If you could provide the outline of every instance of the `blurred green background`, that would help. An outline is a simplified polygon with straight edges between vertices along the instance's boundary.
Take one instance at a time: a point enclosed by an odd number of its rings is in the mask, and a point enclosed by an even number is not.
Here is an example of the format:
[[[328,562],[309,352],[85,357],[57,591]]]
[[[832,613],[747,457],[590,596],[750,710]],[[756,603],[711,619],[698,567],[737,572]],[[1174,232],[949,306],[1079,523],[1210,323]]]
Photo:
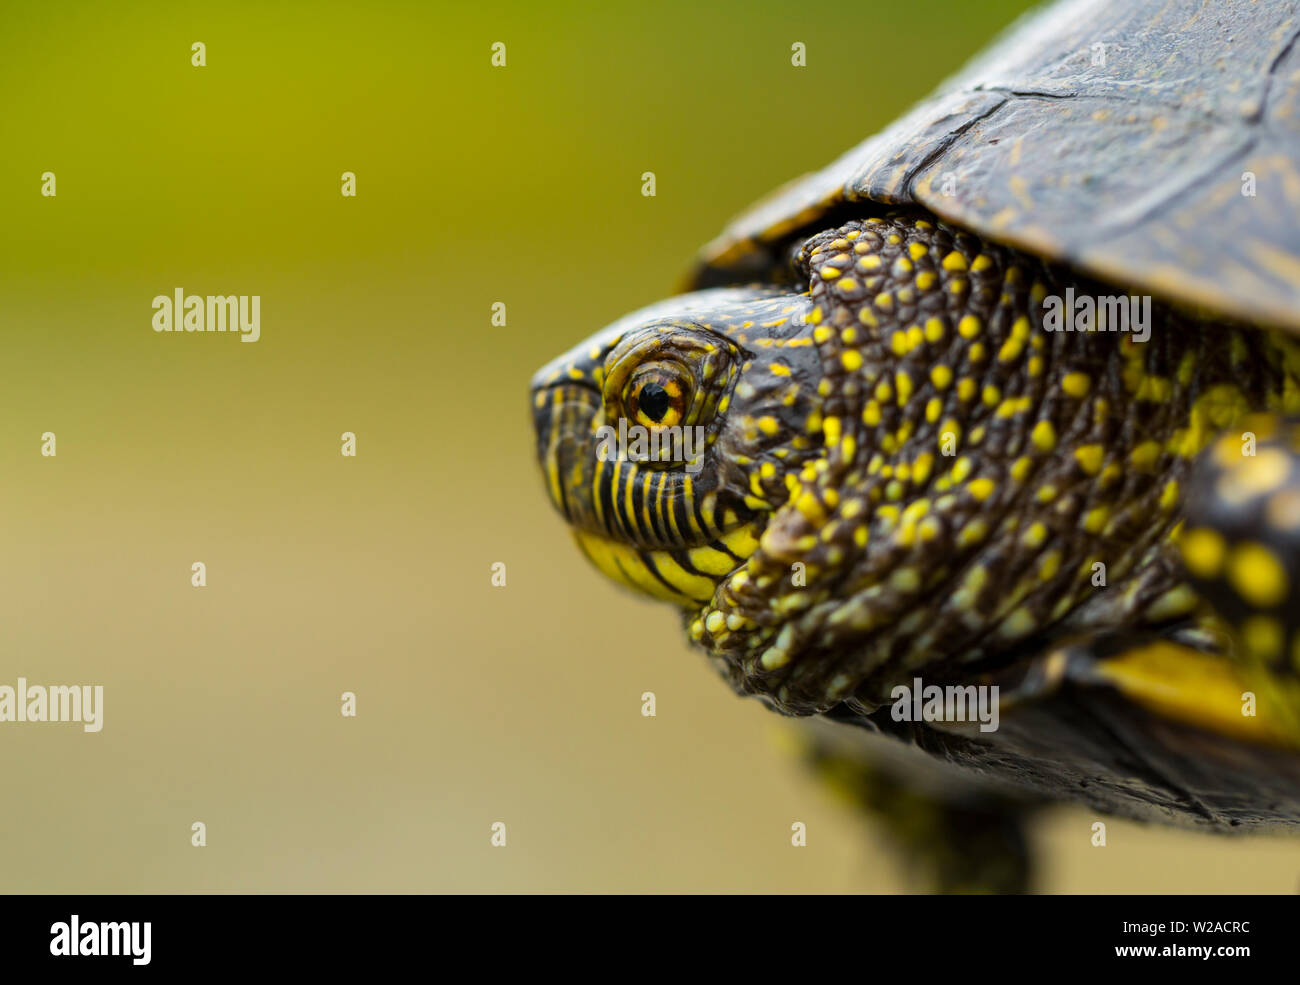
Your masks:
[[[103,683],[106,727],[96,736],[62,724],[3,727],[2,891],[895,890],[908,886],[878,833],[822,790],[772,738],[784,725],[754,703],[737,700],[687,645],[671,610],[624,594],[585,566],[547,502],[533,466],[526,388],[532,370],[618,315],[671,291],[695,249],[740,208],[790,177],[823,164],[902,112],[1014,18],[1023,3],[862,3],[817,8],[764,0],[712,11],[693,1],[616,7],[524,4],[7,4],[0,48],[0,339],[0,551],[0,682]],[[1113,822],[1107,849],[1090,847],[1090,814],[1062,809],[1037,828],[1046,890],[1295,891],[1300,845],[1279,839],[1228,841]],[[261,294],[262,341],[153,333],[151,299],[179,286],[192,294]],[[808,823],[808,848],[790,848],[791,821]],[[358,718],[339,716],[341,691],[358,693]],[[509,848],[492,849],[488,826],[507,822]],[[341,432],[358,434],[358,458],[339,456]],[[641,718],[642,691],[657,692],[658,718]],[[39,456],[43,431],[57,433],[58,458]],[[189,845],[194,820],[208,824],[208,848]],[[58,197],[40,197],[41,172],[56,172]],[[189,586],[195,560],[208,564],[208,588]],[[358,198],[339,195],[344,170],[357,173]],[[644,170],[657,173],[658,197],[640,196]],[[790,66],[793,42],[807,44],[807,68]],[[495,561],[508,564],[507,588],[490,586]],[[494,301],[507,303],[508,326],[490,326]],[[495,41],[507,44],[507,67],[489,66]],[[207,45],[207,67],[190,66],[193,42]]]

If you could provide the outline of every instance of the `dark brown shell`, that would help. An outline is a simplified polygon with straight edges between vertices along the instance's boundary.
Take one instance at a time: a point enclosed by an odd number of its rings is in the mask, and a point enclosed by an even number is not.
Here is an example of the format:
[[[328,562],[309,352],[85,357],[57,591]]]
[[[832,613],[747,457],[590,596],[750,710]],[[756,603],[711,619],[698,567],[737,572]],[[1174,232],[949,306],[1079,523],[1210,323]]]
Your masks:
[[[1067,0],[1017,22],[992,48],[900,120],[822,170],[792,182],[742,215],[702,251],[694,285],[749,280],[790,236],[851,203],[915,204],[974,232],[1072,267],[1103,281],[1248,322],[1300,332],[1300,33],[1297,4],[1278,0],[1225,4],[1212,0]]]

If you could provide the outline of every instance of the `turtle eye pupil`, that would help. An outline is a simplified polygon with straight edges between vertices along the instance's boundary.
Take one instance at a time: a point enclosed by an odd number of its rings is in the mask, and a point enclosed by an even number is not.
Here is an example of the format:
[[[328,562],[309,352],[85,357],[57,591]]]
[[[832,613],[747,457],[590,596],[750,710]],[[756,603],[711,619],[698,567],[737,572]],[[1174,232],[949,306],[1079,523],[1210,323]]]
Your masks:
[[[669,393],[659,383],[649,382],[642,388],[638,397],[638,407],[651,421],[658,422],[662,420],[669,410],[671,401]]]

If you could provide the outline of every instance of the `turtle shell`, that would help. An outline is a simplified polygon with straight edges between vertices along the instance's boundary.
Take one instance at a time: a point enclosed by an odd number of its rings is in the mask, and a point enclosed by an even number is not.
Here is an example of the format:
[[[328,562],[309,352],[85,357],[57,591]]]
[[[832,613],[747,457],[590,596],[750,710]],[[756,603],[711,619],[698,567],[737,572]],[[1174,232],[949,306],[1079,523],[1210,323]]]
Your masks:
[[[1300,332],[1300,31],[1296,4],[1278,0],[1222,5],[1195,0],[1066,0],[1018,22],[991,48],[907,115],[821,170],[788,184],[737,218],[721,236],[705,246],[691,281],[695,287],[747,281],[776,262],[789,239],[855,203],[920,206],[954,224],[1124,288],[1235,320]]]

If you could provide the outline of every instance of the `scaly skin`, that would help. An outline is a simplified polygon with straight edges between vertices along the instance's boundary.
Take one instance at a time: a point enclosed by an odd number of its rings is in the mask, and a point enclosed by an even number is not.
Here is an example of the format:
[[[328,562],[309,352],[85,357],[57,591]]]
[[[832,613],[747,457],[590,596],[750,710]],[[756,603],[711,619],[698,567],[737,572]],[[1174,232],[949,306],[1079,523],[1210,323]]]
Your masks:
[[[1234,427],[1248,412],[1296,406],[1296,389],[1283,347],[1267,332],[1206,322],[1153,303],[1149,342],[1115,332],[1048,332],[1041,303],[1048,295],[1120,294],[915,212],[853,220],[790,246],[794,272],[761,287],[697,292],[626,318],[537,374],[533,389],[539,453],[552,498],[573,525],[584,550],[608,575],[686,607],[688,630],[734,687],[789,715],[816,714],[840,705],[865,714],[888,701],[890,686],[922,672],[931,679],[994,666],[1071,634],[1154,625],[1199,614],[1197,596],[1184,584],[1173,539],[1183,515],[1184,489],[1193,460],[1218,430]],[[636,417],[637,387],[673,388],[681,400],[661,422],[704,426],[708,441],[696,473],[677,463],[597,462],[597,427]]]

